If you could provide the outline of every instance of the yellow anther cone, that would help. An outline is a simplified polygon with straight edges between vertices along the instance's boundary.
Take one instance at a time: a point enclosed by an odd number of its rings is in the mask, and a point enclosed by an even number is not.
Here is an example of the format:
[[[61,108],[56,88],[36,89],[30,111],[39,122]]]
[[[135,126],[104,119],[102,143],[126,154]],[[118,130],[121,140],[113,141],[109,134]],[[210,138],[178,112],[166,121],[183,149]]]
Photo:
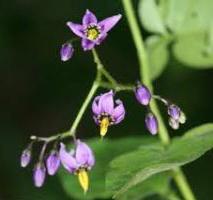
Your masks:
[[[108,118],[106,117],[102,119],[100,125],[100,134],[103,138],[106,134],[108,129],[109,123],[110,123]]]
[[[88,190],[89,186],[89,179],[87,171],[85,169],[81,169],[78,173],[78,179],[81,186],[84,191],[85,194]]]

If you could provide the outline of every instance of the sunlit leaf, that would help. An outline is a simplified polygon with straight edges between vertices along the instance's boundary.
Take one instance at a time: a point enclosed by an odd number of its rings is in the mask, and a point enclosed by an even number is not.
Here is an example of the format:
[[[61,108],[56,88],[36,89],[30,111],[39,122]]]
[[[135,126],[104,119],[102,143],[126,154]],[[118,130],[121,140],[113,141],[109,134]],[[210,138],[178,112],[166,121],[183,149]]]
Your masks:
[[[171,144],[167,148],[163,148],[161,144],[151,145],[149,149],[148,146],[139,149],[130,153],[124,154],[114,159],[110,164],[110,169],[107,175],[106,183],[108,190],[114,191],[114,196],[118,197],[129,190],[129,189],[138,184],[141,183],[153,175],[163,171],[166,171],[182,165],[184,165],[195,160],[201,156],[207,151],[213,147],[213,124],[206,124],[195,128],[189,131],[182,137],[177,138],[173,140]]]

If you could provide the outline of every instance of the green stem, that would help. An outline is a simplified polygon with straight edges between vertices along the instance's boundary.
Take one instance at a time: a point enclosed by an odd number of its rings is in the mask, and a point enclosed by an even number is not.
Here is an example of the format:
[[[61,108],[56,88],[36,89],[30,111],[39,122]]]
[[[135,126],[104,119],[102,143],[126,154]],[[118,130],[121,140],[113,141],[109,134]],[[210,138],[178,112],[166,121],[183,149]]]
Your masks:
[[[152,91],[153,91],[152,87],[152,83],[149,74],[149,66],[148,59],[145,48],[142,35],[136,18],[131,0],[122,0],[123,5],[133,38],[137,52],[138,57],[140,66],[140,71],[141,81]],[[184,175],[180,169],[179,168],[175,170],[174,169],[175,174],[174,179],[175,180],[178,187],[183,196],[186,200],[195,200],[195,197]],[[157,117],[159,122],[159,135],[160,139],[164,145],[168,145],[170,142],[168,131],[164,123],[156,103],[153,99],[151,103],[151,108]]]
[[[100,70],[105,77],[113,86],[114,87],[115,87],[119,84],[117,82],[111,75],[104,67],[104,66],[101,61],[95,49],[92,49],[93,57],[94,57],[94,61],[97,65],[98,69],[100,69]]]

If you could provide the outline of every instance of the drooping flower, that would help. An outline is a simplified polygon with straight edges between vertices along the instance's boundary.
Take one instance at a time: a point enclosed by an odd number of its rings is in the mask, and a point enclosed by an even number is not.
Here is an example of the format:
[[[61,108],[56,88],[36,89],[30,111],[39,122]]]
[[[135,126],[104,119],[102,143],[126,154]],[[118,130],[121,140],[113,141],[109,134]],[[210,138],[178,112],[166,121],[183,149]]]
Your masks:
[[[158,130],[158,123],[157,119],[153,113],[151,112],[150,112],[146,115],[145,120],[146,128],[147,128],[152,135],[153,135],[157,134]]]
[[[112,90],[108,92],[96,97],[95,98],[92,104],[93,117],[96,123],[96,124],[100,126],[100,134],[103,138],[107,132],[109,126],[120,123],[124,118],[125,116],[125,109],[123,104],[121,100],[117,99],[118,100],[114,100],[114,94]]]
[[[66,43],[62,45],[60,52],[61,60],[65,62],[66,61],[67,61],[72,57],[74,52],[74,48],[73,48],[72,44],[68,43]]]
[[[91,149],[86,143],[82,142],[79,140],[77,140],[76,143],[76,147],[75,151],[67,152],[65,145],[62,142],[61,145],[59,153],[62,165],[71,173],[76,174],[78,177],[79,182],[85,193],[86,191],[87,193],[89,186],[89,177],[87,171],[90,170],[91,170],[95,163],[95,160],[94,155]]]
[[[60,160],[58,152],[55,150],[51,151],[51,152],[46,161],[46,165],[48,174],[51,175],[55,175],[60,166]]]
[[[170,116],[169,120],[169,124],[172,128],[176,130],[177,129],[179,128],[179,123],[184,124],[186,120],[186,116],[185,115],[177,105],[173,104],[169,104],[168,107],[168,115]]]
[[[40,163],[36,164],[36,165],[34,169],[33,175],[34,185],[37,187],[41,187],[44,183],[46,175],[46,169],[43,163]]]
[[[141,103],[143,105],[147,106],[150,102],[151,98],[151,94],[149,90],[146,86],[139,83],[136,88],[135,90],[135,94],[136,98],[140,104]]]
[[[30,164],[31,158],[31,148],[26,148],[28,149],[25,149],[22,153],[20,161],[21,161],[21,167],[25,167],[28,166],[29,162]]]
[[[67,26],[70,28],[73,33],[82,38],[82,43],[81,43],[84,50],[84,51],[89,50],[91,50],[95,45],[99,45],[107,36],[107,33],[117,24],[121,17],[121,15],[120,14],[110,17],[107,18],[99,22],[98,21],[96,17],[91,11],[87,10],[82,20],[82,24],[78,24],[71,22],[67,22]]]

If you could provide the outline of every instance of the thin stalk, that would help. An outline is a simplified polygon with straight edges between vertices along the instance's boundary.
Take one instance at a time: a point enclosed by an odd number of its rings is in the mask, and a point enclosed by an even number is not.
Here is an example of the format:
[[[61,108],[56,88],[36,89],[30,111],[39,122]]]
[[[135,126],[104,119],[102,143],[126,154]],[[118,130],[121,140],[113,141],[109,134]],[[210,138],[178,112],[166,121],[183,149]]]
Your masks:
[[[135,45],[137,52],[138,57],[140,66],[140,73],[141,81],[148,87],[152,90],[152,83],[149,74],[149,66],[148,59],[145,48],[142,35],[136,18],[131,0],[122,0],[123,5],[129,25]],[[196,199],[186,179],[180,168],[174,170],[175,176],[174,174],[174,179],[183,197],[187,200],[194,200]],[[157,117],[159,122],[159,133],[160,139],[164,145],[168,145],[170,142],[168,131],[164,123],[156,103],[153,99],[151,103],[151,108]]]
[[[117,81],[113,78],[111,74],[104,68],[104,66],[101,61],[98,55],[98,54],[94,48],[93,47],[92,51],[94,59],[94,61],[97,65],[98,69],[100,69],[101,72],[105,77],[113,86],[114,87],[118,85]]]

